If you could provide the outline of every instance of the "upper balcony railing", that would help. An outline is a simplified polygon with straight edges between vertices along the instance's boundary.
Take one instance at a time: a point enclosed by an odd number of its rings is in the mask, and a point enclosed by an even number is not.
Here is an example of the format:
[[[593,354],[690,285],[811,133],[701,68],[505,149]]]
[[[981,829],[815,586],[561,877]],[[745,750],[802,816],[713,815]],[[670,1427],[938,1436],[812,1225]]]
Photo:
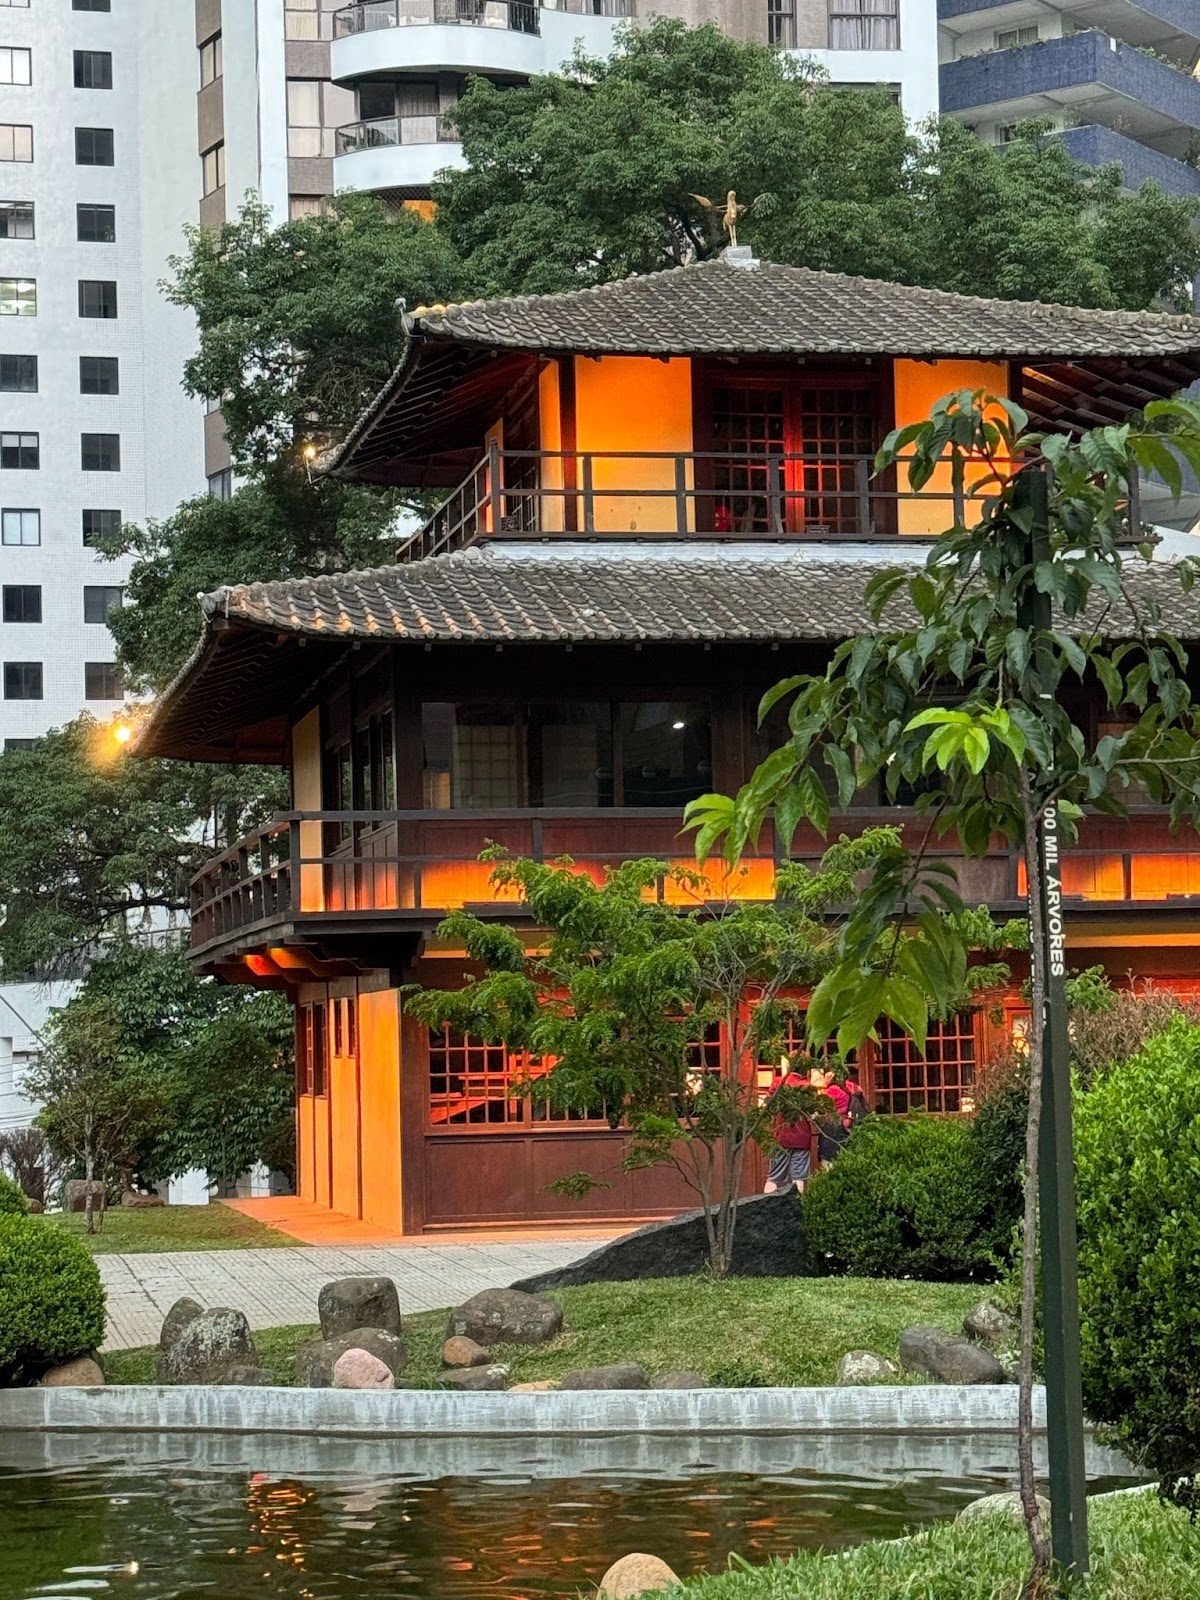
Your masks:
[[[540,12],[544,9],[579,15],[618,18],[630,16],[634,11],[634,0],[559,0],[558,4],[539,5],[536,0],[363,0],[334,13],[334,38],[343,38],[377,30],[424,25],[473,26],[499,28],[536,35],[541,31]]]
[[[455,143],[458,139],[457,131],[439,114],[421,114],[367,120],[339,127],[336,131],[335,155],[343,156],[367,150],[439,143]]]

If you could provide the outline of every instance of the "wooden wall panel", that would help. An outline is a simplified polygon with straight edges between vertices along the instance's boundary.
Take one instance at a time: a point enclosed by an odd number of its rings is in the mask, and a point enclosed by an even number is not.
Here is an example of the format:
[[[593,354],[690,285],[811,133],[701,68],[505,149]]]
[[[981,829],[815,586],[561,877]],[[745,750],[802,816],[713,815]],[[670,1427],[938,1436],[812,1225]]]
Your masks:
[[[400,1104],[400,1051],[398,994],[394,989],[359,995],[358,1028],[362,1119],[362,1215],[364,1220],[402,1231],[402,1166]]]

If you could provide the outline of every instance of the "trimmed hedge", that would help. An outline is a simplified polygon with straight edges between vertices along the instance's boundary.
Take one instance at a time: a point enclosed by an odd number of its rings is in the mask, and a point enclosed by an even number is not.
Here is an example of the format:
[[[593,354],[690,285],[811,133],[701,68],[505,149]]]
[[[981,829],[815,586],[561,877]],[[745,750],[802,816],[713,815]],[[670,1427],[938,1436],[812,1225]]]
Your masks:
[[[995,1276],[993,1252],[1000,1222],[993,1182],[981,1159],[971,1125],[914,1113],[906,1118],[877,1117],[856,1127],[849,1142],[832,1166],[814,1179],[804,1196],[803,1223],[815,1260],[823,1260],[830,1271],[870,1277],[908,1277],[948,1281]]]
[[[1160,1475],[1168,1495],[1186,1505],[1196,1506],[1200,1471],[1200,1025],[1180,1017],[1132,1059],[1098,1079],[1088,1093],[1076,1097],[1076,1143],[1084,1392],[1089,1417],[1113,1427],[1128,1454]]]
[[[1,1215],[0,1220],[0,1386],[35,1382],[48,1368],[98,1349],[105,1333],[105,1296],[97,1267],[85,1246],[59,1226],[34,1216]]]
[[[11,1215],[27,1215],[29,1209],[27,1199],[20,1187],[4,1173],[0,1173],[0,1216]]]

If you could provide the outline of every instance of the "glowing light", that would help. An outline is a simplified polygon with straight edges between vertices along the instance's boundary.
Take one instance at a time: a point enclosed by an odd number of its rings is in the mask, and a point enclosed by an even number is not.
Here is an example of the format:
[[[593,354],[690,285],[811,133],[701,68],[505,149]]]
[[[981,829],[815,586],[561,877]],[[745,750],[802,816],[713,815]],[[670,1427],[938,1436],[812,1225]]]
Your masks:
[[[316,458],[317,452],[315,445],[310,444],[304,447],[303,453],[306,460],[310,462]]]
[[[116,723],[113,727],[113,737],[117,744],[123,746],[129,743],[133,735],[133,730],[130,724],[122,721]]]
[[[672,723],[673,730],[680,731],[685,728],[685,722],[682,720],[677,720]]]

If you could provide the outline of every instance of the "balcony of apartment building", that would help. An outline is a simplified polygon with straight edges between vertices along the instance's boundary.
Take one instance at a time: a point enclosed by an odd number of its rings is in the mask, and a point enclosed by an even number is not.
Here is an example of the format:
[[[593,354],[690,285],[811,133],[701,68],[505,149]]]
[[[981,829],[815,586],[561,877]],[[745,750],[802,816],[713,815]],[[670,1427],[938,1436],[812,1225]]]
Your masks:
[[[1040,39],[1029,36],[1036,23],[993,31],[991,47],[947,61],[939,67],[942,111],[993,135],[995,142],[1002,142],[1009,127],[1029,117],[1049,117],[1058,127],[1070,129],[1103,128],[1160,156],[1160,162],[1147,161],[1163,186],[1178,192],[1193,192],[1192,174],[1187,164],[1200,126],[1200,83],[1179,66],[1148,51],[1157,47],[1134,45],[1097,30]]]

